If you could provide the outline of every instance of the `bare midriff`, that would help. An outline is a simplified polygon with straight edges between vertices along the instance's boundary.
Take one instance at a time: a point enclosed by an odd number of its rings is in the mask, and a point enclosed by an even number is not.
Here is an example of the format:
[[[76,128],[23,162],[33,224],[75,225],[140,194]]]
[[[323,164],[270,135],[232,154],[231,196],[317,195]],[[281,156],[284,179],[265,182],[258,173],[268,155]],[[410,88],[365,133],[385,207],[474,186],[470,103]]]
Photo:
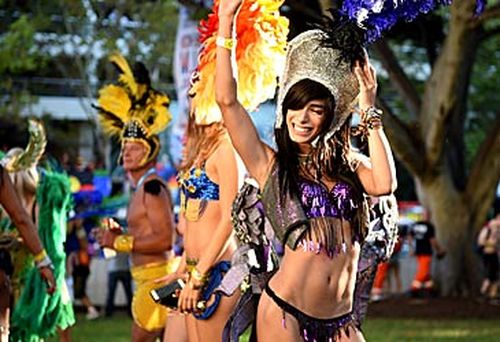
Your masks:
[[[360,247],[358,242],[348,244],[346,252],[337,254],[333,259],[324,253],[316,253],[303,250],[299,248],[293,250],[286,246],[279,270],[270,281],[269,285],[278,296],[306,314],[320,319],[332,318],[346,314],[352,310],[353,298]]]
[[[184,239],[184,246],[187,258],[192,259],[199,260],[201,256],[206,250],[207,246],[214,237],[214,233],[221,219],[221,211],[219,201],[208,201],[206,208],[200,218],[196,221],[192,221],[186,220],[186,233]],[[229,239],[228,245],[218,257],[214,263],[225,260],[230,260],[233,253],[237,247],[234,239]]]

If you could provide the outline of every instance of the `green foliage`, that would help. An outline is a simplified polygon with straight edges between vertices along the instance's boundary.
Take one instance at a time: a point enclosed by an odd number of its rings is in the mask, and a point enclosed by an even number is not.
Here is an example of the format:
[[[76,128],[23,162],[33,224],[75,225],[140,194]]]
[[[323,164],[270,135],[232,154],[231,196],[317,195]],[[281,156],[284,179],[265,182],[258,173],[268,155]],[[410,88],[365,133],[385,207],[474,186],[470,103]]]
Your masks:
[[[35,69],[37,64],[38,54],[34,48],[35,42],[34,38],[35,28],[26,15],[23,15],[11,25],[7,33],[0,37],[0,74],[9,73],[15,73],[21,71],[27,71]]]
[[[478,51],[474,68],[471,78],[471,85],[469,100],[470,111],[465,126],[466,159],[467,165],[471,165],[478,150],[482,142],[486,136],[496,116],[499,115],[498,110],[500,107],[500,98],[498,95],[500,92],[500,84],[498,81],[498,73],[500,70],[500,52],[497,47],[500,46],[500,36],[494,36],[482,44]]]

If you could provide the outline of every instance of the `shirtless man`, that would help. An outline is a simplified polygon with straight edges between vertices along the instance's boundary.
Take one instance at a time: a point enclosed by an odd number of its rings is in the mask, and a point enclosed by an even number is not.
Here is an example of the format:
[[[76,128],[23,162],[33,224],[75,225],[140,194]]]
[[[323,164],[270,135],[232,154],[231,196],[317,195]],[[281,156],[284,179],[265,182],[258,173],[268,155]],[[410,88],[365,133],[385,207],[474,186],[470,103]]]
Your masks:
[[[176,270],[170,261],[173,235],[173,218],[171,202],[167,186],[158,176],[154,167],[160,148],[158,133],[164,129],[170,120],[170,114],[167,109],[169,101],[167,96],[151,88],[148,72],[143,65],[137,65],[132,72],[124,58],[119,55],[112,55],[110,59],[120,72],[120,85],[108,85],[101,89],[97,107],[104,130],[110,134],[118,136],[121,140],[122,147],[120,159],[131,180],[135,190],[130,200],[127,219],[128,227],[126,232],[110,219],[107,229],[98,230],[96,236],[102,247],[112,248],[119,252],[131,252],[131,274],[137,286],[132,303],[132,312],[134,320],[132,334],[132,341],[153,341],[162,334],[168,312],[164,306],[154,303],[148,292],[159,285],[152,281]]]
[[[146,149],[142,143],[138,142],[126,141],[123,147],[123,167],[128,172],[135,189],[129,204],[127,222],[129,231],[125,234],[116,229],[100,230],[97,235],[101,246],[112,248],[121,252],[130,252],[132,264],[131,272],[137,286],[132,303],[132,309],[134,320],[132,334],[134,341],[147,341],[152,340],[161,333],[167,312],[165,307],[155,304],[149,296],[149,291],[158,284],[149,285],[149,280],[154,279],[171,271],[168,262],[172,245],[173,219],[170,200],[165,183],[156,174],[153,161],[141,166],[139,163],[146,153]],[[161,321],[161,324],[154,324],[154,321]]]
[[[52,263],[41,243],[35,226],[29,215],[24,208],[5,169],[0,164],[0,203],[7,213],[21,235],[23,242],[34,256],[35,262],[39,270],[41,277],[47,282],[47,292],[52,294],[55,290],[55,281],[52,269]],[[9,340],[10,294],[10,282],[11,266],[10,256],[6,250],[0,248],[0,341],[5,342]]]

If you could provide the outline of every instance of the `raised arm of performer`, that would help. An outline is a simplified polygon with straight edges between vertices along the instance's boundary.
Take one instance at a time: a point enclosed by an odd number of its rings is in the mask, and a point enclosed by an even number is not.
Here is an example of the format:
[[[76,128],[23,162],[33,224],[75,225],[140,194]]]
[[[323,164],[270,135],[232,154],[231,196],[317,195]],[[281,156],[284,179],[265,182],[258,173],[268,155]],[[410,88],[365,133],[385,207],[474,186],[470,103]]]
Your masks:
[[[219,6],[219,24],[217,50],[216,73],[216,100],[221,110],[224,122],[232,141],[233,146],[237,151],[244,162],[246,167],[252,177],[256,178],[261,187],[267,175],[267,170],[270,166],[273,159],[273,152],[270,147],[261,141],[257,131],[250,117],[245,109],[237,99],[237,90],[236,81],[233,76],[236,72],[233,68],[231,61],[231,50],[225,42],[230,42],[237,43],[232,36],[233,27],[233,22],[238,9],[242,2],[241,0],[229,1],[222,0]]]
[[[370,162],[362,161],[359,166],[357,172],[359,178],[366,192],[371,195],[375,196],[386,195],[394,191],[397,185],[395,167],[391,149],[388,141],[383,129],[380,112],[375,109],[375,105],[377,89],[376,71],[370,63],[367,55],[364,65],[356,64],[354,71],[360,85],[359,104],[363,124],[367,126],[368,143]]]

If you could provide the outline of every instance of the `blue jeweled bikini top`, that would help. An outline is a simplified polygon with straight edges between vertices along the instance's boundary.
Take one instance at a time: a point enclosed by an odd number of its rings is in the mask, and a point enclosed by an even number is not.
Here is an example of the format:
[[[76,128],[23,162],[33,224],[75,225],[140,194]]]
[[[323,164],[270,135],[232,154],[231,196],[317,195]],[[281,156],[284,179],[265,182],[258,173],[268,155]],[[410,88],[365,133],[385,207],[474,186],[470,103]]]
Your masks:
[[[193,167],[187,171],[179,173],[177,180],[179,185],[180,195],[180,211],[188,221],[198,221],[201,217],[207,206],[207,202],[219,200],[219,185],[210,180],[205,169],[205,164],[201,167]]]
[[[193,167],[187,171],[179,173],[177,179],[181,193],[188,199],[213,200],[219,200],[219,185],[212,181],[208,176],[205,169],[205,164],[201,167]]]

